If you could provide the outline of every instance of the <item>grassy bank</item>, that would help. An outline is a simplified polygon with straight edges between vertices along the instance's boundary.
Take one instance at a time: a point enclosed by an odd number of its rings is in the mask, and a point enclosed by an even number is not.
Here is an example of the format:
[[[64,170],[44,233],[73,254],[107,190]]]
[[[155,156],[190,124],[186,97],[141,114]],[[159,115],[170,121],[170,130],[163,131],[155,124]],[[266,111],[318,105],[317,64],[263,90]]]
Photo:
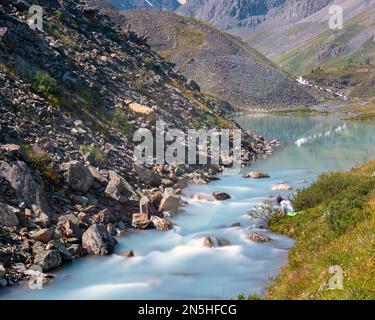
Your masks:
[[[369,163],[345,173],[333,173],[321,176],[318,181],[308,188],[299,192],[293,200],[295,208],[304,213],[294,218],[272,218],[270,222],[270,230],[287,235],[295,239],[296,243],[289,255],[289,261],[280,274],[268,289],[266,298],[273,299],[375,299],[375,175],[375,160]],[[342,289],[330,289],[327,284],[333,276],[340,276],[337,272],[329,273],[329,267],[338,266],[342,268]]]

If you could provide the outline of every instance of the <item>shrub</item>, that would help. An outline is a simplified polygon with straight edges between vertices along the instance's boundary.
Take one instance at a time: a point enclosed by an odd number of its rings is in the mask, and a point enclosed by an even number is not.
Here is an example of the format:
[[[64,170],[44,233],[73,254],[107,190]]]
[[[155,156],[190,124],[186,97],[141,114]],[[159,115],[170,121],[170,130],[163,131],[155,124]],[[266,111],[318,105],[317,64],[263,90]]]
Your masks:
[[[352,176],[346,175],[342,173],[332,173],[330,174],[325,174],[320,176],[316,183],[315,183],[308,188],[301,190],[296,194],[292,200],[295,208],[299,211],[314,207],[326,201],[328,201],[339,192],[341,192],[353,183],[356,178]]]
[[[34,149],[29,146],[25,146],[24,149],[26,154],[30,160],[31,162],[32,167],[37,170],[45,177],[55,186],[57,187],[59,182],[59,178],[57,173],[52,163],[52,159],[50,157],[46,152],[37,150]]]
[[[37,71],[34,77],[34,86],[37,91],[43,94],[48,97],[52,95],[55,91],[57,87],[57,81],[46,72]]]
[[[113,127],[129,137],[133,134],[133,128],[129,122],[127,116],[124,111],[120,110],[115,110],[112,115],[111,124],[112,122]]]
[[[102,164],[106,163],[108,160],[107,155],[97,147],[90,145],[86,145],[88,146],[81,145],[80,148],[81,152],[85,153],[90,153],[93,157],[93,158],[97,163]]]

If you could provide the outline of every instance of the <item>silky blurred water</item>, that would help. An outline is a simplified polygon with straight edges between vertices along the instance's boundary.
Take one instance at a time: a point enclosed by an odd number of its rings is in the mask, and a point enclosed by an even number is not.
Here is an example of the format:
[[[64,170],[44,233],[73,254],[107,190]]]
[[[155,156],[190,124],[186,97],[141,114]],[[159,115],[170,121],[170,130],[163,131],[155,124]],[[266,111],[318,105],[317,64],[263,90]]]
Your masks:
[[[375,125],[353,122],[344,122],[335,117],[295,117],[262,115],[240,116],[236,119],[244,129],[255,129],[261,134],[271,138],[279,138],[284,144],[275,154],[266,159],[257,161],[248,171],[262,171],[270,174],[271,179],[257,180],[245,179],[240,175],[220,175],[221,180],[207,185],[194,185],[184,190],[183,196],[188,204],[173,221],[176,225],[173,231],[164,232],[154,231],[130,232],[118,239],[119,244],[114,255],[107,257],[87,257],[71,263],[53,272],[55,279],[41,290],[31,290],[25,285],[0,291],[0,298],[5,299],[222,299],[235,298],[239,293],[250,294],[261,294],[265,288],[287,260],[288,251],[293,244],[293,240],[258,228],[262,225],[260,221],[250,218],[247,212],[264,201],[272,199],[280,193],[271,190],[272,185],[279,183],[288,183],[296,189],[307,186],[322,172],[348,169],[375,157]],[[225,191],[233,197],[229,201],[217,202],[195,200],[193,196],[199,193],[210,194],[215,191]],[[203,247],[203,240],[206,235],[228,240],[229,246],[210,248]],[[262,232],[272,238],[272,243],[254,243],[245,238],[254,231]],[[136,257],[128,259],[117,254],[131,248],[136,252]],[[240,227],[230,227],[236,223],[241,223]],[[281,193],[285,196],[294,191]]]

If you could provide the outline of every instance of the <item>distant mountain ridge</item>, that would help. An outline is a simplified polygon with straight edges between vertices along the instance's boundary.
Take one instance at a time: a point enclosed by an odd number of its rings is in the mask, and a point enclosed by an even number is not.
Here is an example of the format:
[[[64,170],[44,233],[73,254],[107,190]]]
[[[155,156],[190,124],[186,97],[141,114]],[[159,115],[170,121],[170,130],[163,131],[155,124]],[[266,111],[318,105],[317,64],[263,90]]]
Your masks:
[[[271,61],[239,39],[217,29],[205,22],[197,19],[179,16],[171,12],[154,9],[137,9],[122,11],[126,22],[138,33],[146,36],[148,42],[161,56],[174,63],[183,74],[197,82],[204,92],[229,102],[238,109],[259,108],[267,109],[278,107],[290,108],[308,105],[316,103],[316,99],[293,79],[279,70]]]

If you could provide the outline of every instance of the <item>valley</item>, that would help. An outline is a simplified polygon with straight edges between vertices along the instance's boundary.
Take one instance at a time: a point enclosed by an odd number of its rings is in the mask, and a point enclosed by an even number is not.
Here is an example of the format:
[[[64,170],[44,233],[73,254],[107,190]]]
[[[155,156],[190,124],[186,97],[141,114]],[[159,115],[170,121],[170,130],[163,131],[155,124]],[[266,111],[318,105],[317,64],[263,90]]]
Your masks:
[[[186,0],[111,0],[38,0],[42,15],[33,12],[30,1],[0,1],[0,300],[243,300],[284,299],[293,300],[374,299],[373,274],[375,120],[375,3],[367,0]],[[337,30],[330,30],[328,9],[332,5],[342,6],[344,14],[344,27]],[[172,315],[173,309],[146,305],[142,313]],[[340,286],[332,289],[332,275],[341,271]],[[292,208],[286,212],[280,201],[288,199]],[[39,18],[43,20],[41,28],[32,28]]]

